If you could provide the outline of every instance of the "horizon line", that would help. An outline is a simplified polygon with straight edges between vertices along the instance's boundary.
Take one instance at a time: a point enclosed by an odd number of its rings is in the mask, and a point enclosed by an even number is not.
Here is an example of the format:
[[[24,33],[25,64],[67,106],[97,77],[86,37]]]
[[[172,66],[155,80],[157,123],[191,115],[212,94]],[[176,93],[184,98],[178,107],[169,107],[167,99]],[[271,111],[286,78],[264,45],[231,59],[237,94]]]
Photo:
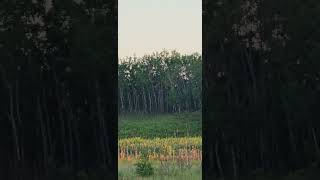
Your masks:
[[[172,54],[174,52],[178,53],[182,55],[189,55],[198,54],[202,55],[202,51],[196,51],[190,52],[184,53],[186,52],[181,52],[175,49],[161,49],[163,50],[154,51],[150,53],[145,53],[142,55],[138,55],[135,53],[131,54],[133,55],[119,56],[118,54],[118,59],[121,60],[121,59],[134,58],[142,58],[146,56],[150,56],[162,53],[163,52],[169,52],[167,53]]]

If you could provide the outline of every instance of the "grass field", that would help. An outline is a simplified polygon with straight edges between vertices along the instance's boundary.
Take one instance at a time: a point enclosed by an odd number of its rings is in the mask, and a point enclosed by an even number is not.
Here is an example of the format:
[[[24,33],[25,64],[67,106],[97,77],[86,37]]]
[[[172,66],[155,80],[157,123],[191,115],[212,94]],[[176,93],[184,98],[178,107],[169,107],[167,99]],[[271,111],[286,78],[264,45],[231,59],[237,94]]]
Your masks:
[[[172,161],[165,163],[161,164],[161,162],[159,161],[152,161],[155,173],[152,176],[148,177],[140,177],[135,174],[135,170],[134,163],[137,161],[131,161],[121,160],[120,162],[119,160],[118,179],[121,180],[130,180],[134,179],[153,180],[200,180],[202,176],[201,163],[200,161],[193,161],[191,166],[190,166],[186,168],[181,168],[176,162]]]
[[[119,136],[118,151],[118,177],[120,180],[135,179],[158,180],[156,179],[189,180],[200,180],[202,175],[201,171],[202,149],[202,140],[201,135],[202,131],[201,116],[201,112],[196,112],[192,113],[175,114],[153,115],[123,115],[119,116],[119,127],[118,132]],[[150,161],[154,170],[154,174],[152,176],[143,178],[138,176],[135,171],[135,164],[139,159],[142,152],[147,153]]]
[[[153,116],[133,115],[121,115],[119,121],[119,133],[118,176],[119,180],[198,180],[202,179],[201,163],[202,157],[193,158],[194,154],[190,153],[182,154],[176,153],[180,151],[187,150],[184,152],[192,152],[192,149],[201,154],[202,149],[201,126],[201,115],[200,111],[195,113],[179,114],[169,115],[171,114]],[[240,177],[239,180],[290,180],[319,179],[320,170],[316,166],[295,171],[286,175],[267,175],[266,173],[251,175],[244,177]],[[139,152],[148,150],[157,157],[150,157],[150,160],[154,169],[154,175],[144,178],[140,177],[136,174],[134,165],[137,161],[139,156]],[[172,152],[176,152],[173,159]],[[162,158],[169,154],[168,158]]]
[[[176,114],[154,115],[120,115],[119,118],[118,134],[120,139],[124,138],[139,137],[147,138],[164,137],[176,137],[197,136],[201,136],[202,133],[201,112],[195,112],[191,113]]]
[[[118,159],[138,159],[141,152],[149,153],[149,158],[152,159],[158,160],[161,158],[171,159],[182,158],[189,158],[188,160],[202,160],[202,137],[178,137],[176,138],[174,137],[164,138],[144,139],[139,137],[137,138],[132,138],[120,139],[118,145],[118,155],[119,155]]]

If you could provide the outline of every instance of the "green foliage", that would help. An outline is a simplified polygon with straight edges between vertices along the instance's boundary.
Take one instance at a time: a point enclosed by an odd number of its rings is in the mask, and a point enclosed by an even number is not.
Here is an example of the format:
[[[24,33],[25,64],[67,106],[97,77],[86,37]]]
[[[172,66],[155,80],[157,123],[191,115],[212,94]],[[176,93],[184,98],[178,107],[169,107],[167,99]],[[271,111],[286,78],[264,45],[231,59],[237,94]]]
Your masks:
[[[134,161],[138,158],[140,158],[138,162],[135,166],[134,172],[129,170],[123,170],[121,163],[118,175],[118,179],[131,179],[135,173],[141,176],[138,172],[142,173],[148,170],[150,166],[149,161],[145,160],[149,158],[154,166],[154,174],[148,178],[153,179],[181,179],[198,179],[201,177],[200,172],[193,172],[194,169],[190,170],[191,166],[191,160],[194,159],[199,160],[202,149],[201,128],[201,112],[196,112],[192,113],[170,114],[147,115],[135,114],[119,115],[119,126],[118,135],[119,133],[118,147],[120,163],[124,160]]]
[[[174,161],[170,160],[160,160],[160,164],[158,170],[160,174],[165,175],[174,175],[178,173],[178,168],[176,164],[175,165]]]
[[[119,97],[118,103],[120,113],[136,112],[149,113],[177,112],[186,111],[193,111],[201,109],[202,69],[202,56],[196,53],[189,55],[182,55],[177,52],[173,51],[170,53],[166,51],[162,51],[162,52],[144,56],[140,58],[134,57],[130,57],[121,60],[121,62],[118,67]]]
[[[120,139],[124,138],[139,137],[145,138],[164,137],[173,137],[196,136],[201,136],[202,131],[201,116],[200,112],[194,113],[175,114],[143,115],[123,115],[119,116],[118,135]]]
[[[154,168],[153,168],[151,163],[148,159],[148,157],[147,153],[142,153],[140,160],[135,164],[136,168],[136,173],[141,176],[150,176],[154,174]]]
[[[143,177],[144,180],[181,180],[181,179],[186,180],[196,180],[201,179],[202,173],[201,166],[201,162],[199,161],[193,161],[192,164],[192,168],[190,169],[179,169],[177,164],[173,161],[167,161],[162,166],[160,161],[153,161],[151,160],[152,165],[154,168],[154,174],[151,176],[147,177]],[[134,162],[130,161],[124,161],[120,160],[119,162],[118,179],[121,180],[141,179],[141,176],[136,175],[135,169]]]

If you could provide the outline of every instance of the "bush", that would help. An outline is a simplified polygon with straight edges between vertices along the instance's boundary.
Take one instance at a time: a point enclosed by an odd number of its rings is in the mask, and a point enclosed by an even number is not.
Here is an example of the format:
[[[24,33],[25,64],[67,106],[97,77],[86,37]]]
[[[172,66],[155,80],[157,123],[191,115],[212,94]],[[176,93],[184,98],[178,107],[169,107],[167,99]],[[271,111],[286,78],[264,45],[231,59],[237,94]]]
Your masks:
[[[140,160],[135,164],[136,168],[136,173],[140,176],[150,176],[154,174],[154,170],[151,163],[148,159],[148,156],[145,154],[143,154]]]

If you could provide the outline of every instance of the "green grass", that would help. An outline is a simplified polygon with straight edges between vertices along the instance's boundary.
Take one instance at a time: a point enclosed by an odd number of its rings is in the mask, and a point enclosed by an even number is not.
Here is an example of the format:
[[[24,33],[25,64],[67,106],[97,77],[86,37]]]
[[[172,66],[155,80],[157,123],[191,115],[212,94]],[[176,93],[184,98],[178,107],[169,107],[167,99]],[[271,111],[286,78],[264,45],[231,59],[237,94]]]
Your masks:
[[[133,152],[137,150],[140,151],[150,150],[157,153],[165,155],[173,150],[182,149],[196,149],[201,150],[202,139],[201,138],[202,133],[201,112],[194,112],[192,113],[170,114],[147,115],[135,114],[119,115],[119,122],[118,130],[119,140],[119,150],[123,148],[131,150]],[[135,167],[134,165],[137,159],[135,158],[128,160],[125,158],[118,161],[118,180],[133,180],[137,179],[150,180],[198,180],[202,179],[201,161],[197,160],[192,160],[192,166],[185,169],[181,168],[177,163],[186,163],[175,160],[170,160],[165,162],[165,165],[160,163],[159,159],[155,160],[151,160],[154,171],[155,174],[150,177],[143,178],[138,176],[135,171]]]
[[[169,180],[201,180],[202,174],[200,161],[195,161],[192,163],[192,167],[189,168],[191,169],[179,169],[177,165],[173,162],[168,162],[170,163],[165,166],[161,166],[159,161],[152,161],[152,164],[154,168],[155,172],[154,171],[155,174],[149,177],[143,177],[143,178],[136,175],[135,171],[135,167],[134,165],[135,161],[127,161],[121,160],[123,161],[119,161],[118,170],[118,179],[121,180],[136,180],[140,179],[145,180],[164,180],[162,179]]]
[[[176,137],[197,136],[201,136],[202,132],[201,113],[199,112],[192,113],[173,114],[151,115],[119,115],[119,122],[118,131],[119,139],[126,138],[138,137],[147,138]]]

